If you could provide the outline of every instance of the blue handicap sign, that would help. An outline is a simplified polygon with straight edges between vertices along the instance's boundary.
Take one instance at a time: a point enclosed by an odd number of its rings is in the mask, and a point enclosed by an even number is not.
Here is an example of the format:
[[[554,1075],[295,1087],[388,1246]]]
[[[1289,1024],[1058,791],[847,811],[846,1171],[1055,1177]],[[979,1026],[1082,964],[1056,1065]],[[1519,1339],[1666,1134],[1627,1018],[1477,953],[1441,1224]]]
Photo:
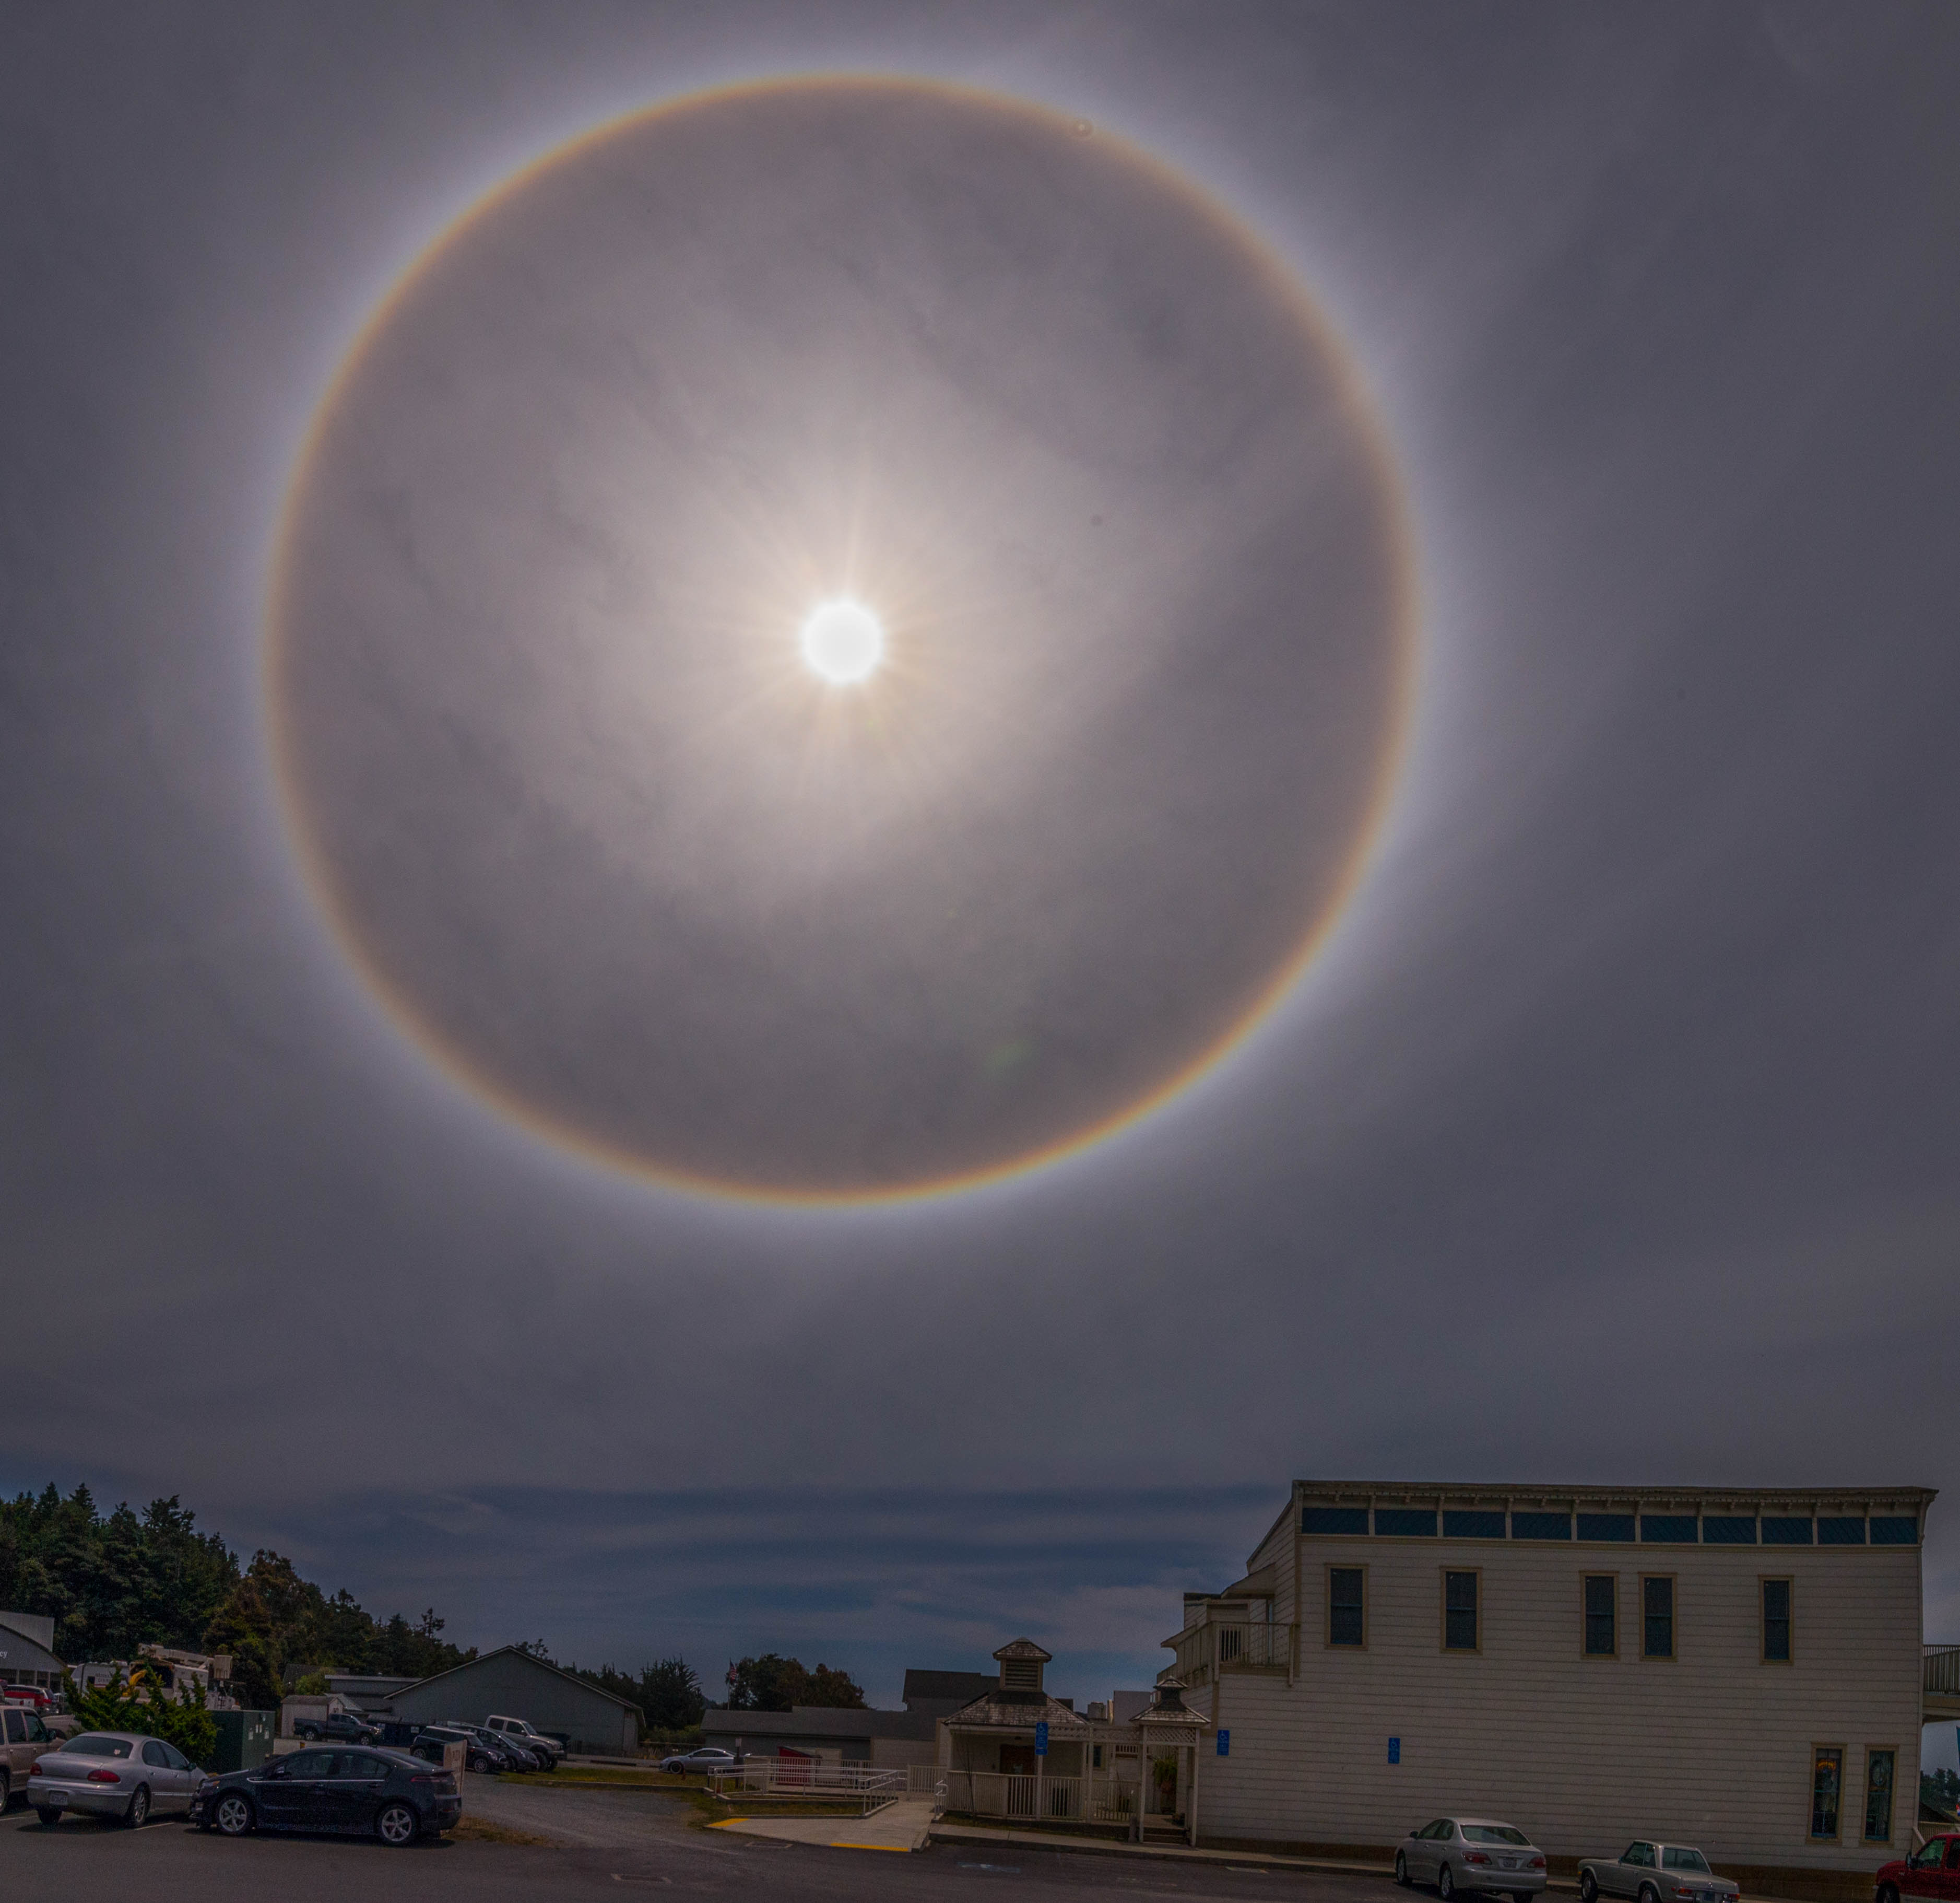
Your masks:
[[[1048,1744],[1048,1724],[1045,1720],[1037,1722],[1035,1732],[1035,1752],[1039,1756],[1047,1755]]]
[[[1217,1755],[1221,1757],[1230,1755],[1230,1735],[1229,1729],[1220,1729],[1217,1734]]]
[[[1388,1761],[1391,1764],[1398,1764],[1401,1761],[1401,1750],[1402,1741],[1398,1736],[1391,1736],[1388,1741]]]

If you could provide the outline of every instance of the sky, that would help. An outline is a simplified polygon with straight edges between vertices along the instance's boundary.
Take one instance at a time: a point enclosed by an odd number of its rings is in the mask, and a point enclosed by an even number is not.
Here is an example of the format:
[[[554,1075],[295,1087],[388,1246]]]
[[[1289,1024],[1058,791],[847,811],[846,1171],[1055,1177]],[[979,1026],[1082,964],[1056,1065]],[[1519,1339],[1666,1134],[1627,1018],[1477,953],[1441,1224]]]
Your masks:
[[[0,1242],[11,1403],[0,1485],[182,1499],[243,1551],[269,1544],[379,1613],[434,1604],[463,1644],[537,1638],[581,1663],[778,1650],[847,1668],[888,1704],[906,1666],[970,1669],[1021,1632],[1048,1646],[1064,1694],[1148,1682],[1185,1591],[1230,1580],[1300,1476],[1713,1485],[1960,1485],[1943,1345],[1960,1318],[1960,972],[1956,313],[1960,20],[1943,7],[1025,5],[561,5],[13,8],[0,73]],[[454,221],[537,160],[611,119],[711,87],[822,73],[950,81],[1039,106],[1182,180],[1302,286],[1381,442],[1415,578],[1411,684],[1383,802],[1303,968],[1216,1062],[1124,1126],[1059,1158],[942,1194],[826,1204],[694,1189],[583,1147],[469,1081],[383,998],[310,877],[262,690],[285,508],[322,405],[383,301]],[[1118,984],[1138,966],[1137,917],[1233,939],[1239,912],[1190,900],[1208,861],[1191,844],[1111,874],[1083,928]],[[1276,702],[1252,676],[1210,686],[1180,785],[1214,790],[1269,751]],[[1111,388],[1010,299],[992,342],[1031,416]],[[539,997],[593,943],[533,861],[476,950],[530,917]],[[1926,1636],[1960,1640],[1960,1529],[1945,1498],[1929,1523]],[[1268,492],[1228,473],[1222,488],[1150,491],[1150,522],[1227,523]],[[1133,588],[1149,537],[1102,580],[1079,528],[1055,555],[1085,597]],[[1193,953],[1162,994],[1208,1023],[1220,968]],[[373,826],[441,797],[344,773]],[[1227,266],[1166,278],[1207,337]],[[1061,853],[1074,808],[1014,819],[1032,861]],[[934,1103],[903,1038],[889,1054],[896,1103]],[[457,718],[549,725],[517,692]],[[1113,1030],[1095,1049],[1090,1102],[1135,1048]],[[1011,778],[1032,742],[998,723],[981,735]],[[782,1052],[776,1033],[730,1045],[731,1076]],[[946,481],[978,480],[983,452],[963,434]],[[941,242],[920,215],[870,250]],[[1175,732],[1147,655],[1138,691]]]

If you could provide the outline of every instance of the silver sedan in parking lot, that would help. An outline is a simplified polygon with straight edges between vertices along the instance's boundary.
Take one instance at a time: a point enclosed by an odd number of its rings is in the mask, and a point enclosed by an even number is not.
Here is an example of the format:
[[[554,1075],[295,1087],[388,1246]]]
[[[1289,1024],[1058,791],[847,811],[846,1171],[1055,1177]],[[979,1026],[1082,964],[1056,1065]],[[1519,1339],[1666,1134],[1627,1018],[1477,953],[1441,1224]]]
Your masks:
[[[36,1758],[27,1784],[27,1800],[45,1826],[56,1824],[65,1810],[108,1817],[138,1828],[155,1812],[189,1812],[193,1796],[207,1775],[170,1744],[138,1734],[97,1731],[84,1733]]]
[[[1438,1819],[1411,1832],[1395,1852],[1395,1877],[1398,1884],[1432,1883],[1444,1900],[1461,1892],[1495,1892],[1526,1897],[1544,1890],[1548,1880],[1546,1858],[1522,1831],[1509,1824],[1491,1819]]]

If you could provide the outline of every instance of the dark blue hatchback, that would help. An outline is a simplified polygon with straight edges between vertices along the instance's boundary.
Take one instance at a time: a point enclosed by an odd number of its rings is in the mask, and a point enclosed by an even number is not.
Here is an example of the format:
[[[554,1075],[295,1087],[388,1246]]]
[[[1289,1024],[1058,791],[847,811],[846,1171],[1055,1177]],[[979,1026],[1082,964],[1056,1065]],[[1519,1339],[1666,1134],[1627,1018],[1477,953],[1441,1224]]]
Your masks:
[[[235,1838],[258,1829],[374,1836],[396,1847],[453,1827],[462,1809],[455,1774],[401,1751],[377,1748],[311,1748],[273,1758],[251,1769],[228,1773],[205,1783],[192,1800],[192,1819],[202,1828]]]

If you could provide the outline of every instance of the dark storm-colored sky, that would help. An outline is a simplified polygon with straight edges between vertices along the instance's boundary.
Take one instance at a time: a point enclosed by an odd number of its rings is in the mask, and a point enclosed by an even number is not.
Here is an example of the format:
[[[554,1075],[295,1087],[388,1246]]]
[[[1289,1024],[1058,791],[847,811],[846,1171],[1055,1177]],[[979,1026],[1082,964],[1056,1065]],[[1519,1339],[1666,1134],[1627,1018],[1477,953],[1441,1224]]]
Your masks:
[[[888,1700],[905,1663],[966,1667],[1022,1630],[1054,1649],[1064,1691],[1144,1682],[1184,1587],[1224,1582],[1300,1474],[1664,1483],[1959,1485],[1946,1354],[1960,1247],[1960,831],[1956,197],[1960,21],[1944,7],[1016,6],[11,8],[0,82],[0,1240],[11,1399],[0,1483],[180,1494],[239,1545],[272,1542],[379,1610],[436,1602],[465,1644],[536,1636],[581,1660],[776,1648],[845,1664]],[[508,172],[603,117],[700,84],[824,68],[908,72],[991,85],[1083,114],[1186,169],[1290,258],[1352,343],[1411,491],[1428,602],[1414,740],[1379,855],[1326,953],[1248,1049],[1145,1125],[1066,1166],[956,1199],[860,1214],[753,1209],[655,1192],[554,1151],[463,1094],[397,1036],[328,940],[280,835],[256,691],[261,609],[274,514],[308,415],[366,312],[436,231]],[[1936,1506],[1927,1552],[1928,1637],[1960,1637],[1960,1535]]]

